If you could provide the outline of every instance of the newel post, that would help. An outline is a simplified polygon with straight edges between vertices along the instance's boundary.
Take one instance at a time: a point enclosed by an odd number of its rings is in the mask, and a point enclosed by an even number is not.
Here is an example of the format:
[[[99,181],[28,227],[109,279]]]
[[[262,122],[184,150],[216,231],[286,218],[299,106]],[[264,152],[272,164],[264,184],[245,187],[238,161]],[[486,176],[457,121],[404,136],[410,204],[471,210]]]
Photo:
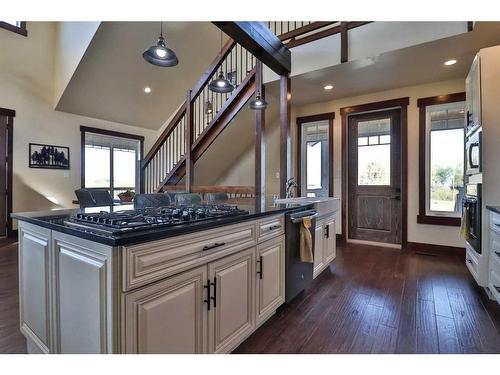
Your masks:
[[[262,198],[265,194],[265,163],[266,159],[265,154],[265,110],[257,110],[255,113],[255,195]],[[263,85],[263,63],[257,59],[256,66],[256,91],[260,91],[262,98],[265,99],[265,89]]]

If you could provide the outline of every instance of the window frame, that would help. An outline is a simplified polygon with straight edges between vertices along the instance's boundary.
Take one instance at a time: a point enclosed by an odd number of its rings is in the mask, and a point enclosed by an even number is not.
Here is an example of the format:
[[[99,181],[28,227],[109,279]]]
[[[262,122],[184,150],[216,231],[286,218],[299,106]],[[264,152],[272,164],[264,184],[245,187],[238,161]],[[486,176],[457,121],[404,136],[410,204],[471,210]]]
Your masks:
[[[136,140],[140,142],[140,158],[138,161],[138,166],[139,166],[136,170],[136,179],[138,186],[136,186],[136,193],[141,192],[142,188],[142,181],[141,168],[142,162],[144,155],[144,137],[138,135],[107,130],[84,126],[80,126],[81,136],[81,188],[85,188],[85,137],[86,133],[99,134],[109,136]],[[110,165],[111,176],[113,176],[113,167],[114,166]],[[110,189],[114,188],[112,179],[110,182]]]
[[[27,37],[28,34],[26,26],[26,21],[17,21],[20,22],[20,26],[16,26],[6,22],[2,21],[0,21],[0,28],[19,34],[23,36]]]
[[[327,154],[328,166],[328,196],[333,197],[334,195],[334,178],[333,174],[334,152],[334,126],[335,112],[327,112],[306,116],[296,117],[296,127],[297,141],[296,146],[297,154],[296,171],[297,181],[296,179],[297,187],[297,196],[302,196],[303,193],[307,192],[307,186],[302,186],[302,157],[301,153],[302,145],[302,125],[310,122],[323,121],[328,121],[328,140],[327,144],[328,150]]]
[[[465,92],[460,92],[451,94],[423,98],[417,99],[417,105],[419,109],[419,212],[417,216],[417,224],[425,224],[451,226],[461,226],[461,217],[449,216],[444,214],[438,215],[432,215],[428,213],[427,207],[428,199],[427,188],[429,184],[428,168],[427,168],[429,153],[429,142],[427,130],[427,107],[435,105],[462,102],[466,101]]]

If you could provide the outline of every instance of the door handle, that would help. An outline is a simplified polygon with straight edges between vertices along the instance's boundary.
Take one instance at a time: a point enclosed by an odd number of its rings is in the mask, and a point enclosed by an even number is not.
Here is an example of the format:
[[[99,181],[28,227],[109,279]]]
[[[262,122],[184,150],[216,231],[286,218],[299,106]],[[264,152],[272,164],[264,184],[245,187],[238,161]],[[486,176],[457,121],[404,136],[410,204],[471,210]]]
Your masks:
[[[213,283],[210,283],[214,288],[213,296],[209,298],[213,301],[213,307],[216,308],[217,294],[217,279],[215,275]]]
[[[398,201],[401,200],[401,196],[399,195],[394,195],[396,196],[392,196],[391,199],[398,200]]]
[[[211,299],[210,293],[211,289],[211,284],[210,280],[207,280],[207,285],[203,285],[205,286],[203,287],[207,289],[207,300],[206,298],[203,302],[207,303],[207,310],[210,311]]]
[[[216,243],[209,245],[207,245],[203,247],[203,251],[204,251],[216,248],[222,246],[223,246],[227,243],[223,242],[219,243],[216,242]]]
[[[259,274],[259,279],[262,279],[263,277],[263,257],[261,256],[260,256],[258,261],[257,259],[257,263],[259,264],[259,270],[257,272],[258,276]]]

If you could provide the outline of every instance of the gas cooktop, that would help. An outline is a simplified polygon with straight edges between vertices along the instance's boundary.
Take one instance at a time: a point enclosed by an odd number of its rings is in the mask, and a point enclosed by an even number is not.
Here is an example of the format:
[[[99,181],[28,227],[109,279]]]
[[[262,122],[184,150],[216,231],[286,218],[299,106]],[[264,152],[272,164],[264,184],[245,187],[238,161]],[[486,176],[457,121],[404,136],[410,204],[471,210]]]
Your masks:
[[[190,206],[170,206],[121,211],[114,212],[78,213],[63,222],[68,226],[84,230],[104,233],[110,235],[151,229],[159,227],[165,227],[210,220],[226,217],[244,215],[250,212],[240,209],[236,206],[228,205],[194,205]]]

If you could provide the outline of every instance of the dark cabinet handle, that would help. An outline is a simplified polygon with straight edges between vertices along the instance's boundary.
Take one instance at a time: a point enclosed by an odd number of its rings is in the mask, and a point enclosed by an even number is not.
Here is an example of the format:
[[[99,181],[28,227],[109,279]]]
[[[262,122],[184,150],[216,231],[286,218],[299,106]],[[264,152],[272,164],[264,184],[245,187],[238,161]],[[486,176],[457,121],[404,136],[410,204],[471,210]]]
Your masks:
[[[203,287],[207,289],[207,300],[206,298],[203,302],[207,303],[207,310],[210,311],[211,299],[210,293],[211,289],[211,284],[210,280],[207,280],[207,285],[203,285],[205,286]]]
[[[500,256],[500,252],[495,251],[495,253],[499,258]]]
[[[324,232],[324,237],[329,238],[329,225],[327,225],[326,227],[325,225]]]
[[[216,248],[222,246],[223,246],[227,243],[223,242],[219,243],[216,242],[216,243],[209,245],[207,245],[203,247],[203,251],[204,251]]]
[[[213,302],[213,307],[216,308],[217,296],[217,280],[216,276],[214,276],[214,280],[211,284],[214,288],[213,293],[213,297],[210,297],[210,298]]]
[[[467,112],[467,120],[466,118],[467,122],[467,126],[470,125],[472,116],[472,112],[471,114],[468,110]]]
[[[500,287],[499,286],[495,286],[494,284],[494,287],[499,294],[500,292]]]
[[[471,264],[472,264],[472,261],[469,259],[467,259],[467,262]]]
[[[273,225],[268,228],[270,231],[281,228],[281,225],[277,224],[279,225]]]
[[[257,261],[257,262],[259,265],[259,267],[257,273],[259,275],[259,279],[262,279],[263,277],[263,258],[261,255]]]

